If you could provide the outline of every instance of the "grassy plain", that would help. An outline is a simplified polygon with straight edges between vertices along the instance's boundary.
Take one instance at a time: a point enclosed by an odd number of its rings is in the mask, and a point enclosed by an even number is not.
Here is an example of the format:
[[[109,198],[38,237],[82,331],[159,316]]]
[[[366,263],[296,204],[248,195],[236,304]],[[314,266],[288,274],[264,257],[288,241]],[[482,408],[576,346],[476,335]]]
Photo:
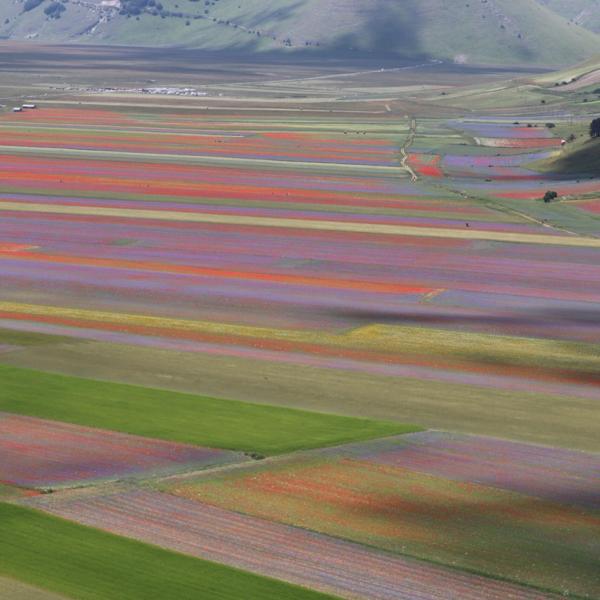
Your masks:
[[[0,503],[0,520],[2,527],[3,540],[0,546],[0,575],[14,579],[80,600],[163,600],[168,597],[183,600],[237,600],[242,597],[269,600],[314,600],[330,598],[326,595],[250,574],[227,567],[178,554],[72,523],[26,508]]]
[[[191,353],[185,354],[148,348],[76,340],[73,344],[55,344],[50,353],[43,345],[3,355],[3,362],[24,367],[34,365],[42,369],[87,377],[93,377],[194,393],[200,390],[212,397],[231,397],[248,402],[284,406],[310,411],[316,411],[402,423],[417,423],[426,427],[496,436],[592,451],[600,451],[596,417],[597,403],[595,399],[496,389],[496,388],[409,378],[376,376],[366,373],[252,360]]]

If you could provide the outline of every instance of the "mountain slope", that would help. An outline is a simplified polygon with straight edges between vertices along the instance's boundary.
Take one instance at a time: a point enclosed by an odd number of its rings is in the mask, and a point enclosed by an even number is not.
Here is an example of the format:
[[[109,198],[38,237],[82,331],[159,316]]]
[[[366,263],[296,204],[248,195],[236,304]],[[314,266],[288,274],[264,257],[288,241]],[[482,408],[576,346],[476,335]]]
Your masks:
[[[396,56],[409,59],[438,59],[472,63],[561,65],[576,62],[600,51],[600,37],[569,22],[535,0],[304,0],[157,0],[61,0],[64,11],[52,18],[56,0],[16,0],[0,5],[0,37],[12,39],[36,39],[40,41],[140,45],[178,45],[215,50],[269,51],[276,50],[316,51],[348,56]]]
[[[596,32],[600,34],[600,0],[539,0],[539,2],[576,24]]]

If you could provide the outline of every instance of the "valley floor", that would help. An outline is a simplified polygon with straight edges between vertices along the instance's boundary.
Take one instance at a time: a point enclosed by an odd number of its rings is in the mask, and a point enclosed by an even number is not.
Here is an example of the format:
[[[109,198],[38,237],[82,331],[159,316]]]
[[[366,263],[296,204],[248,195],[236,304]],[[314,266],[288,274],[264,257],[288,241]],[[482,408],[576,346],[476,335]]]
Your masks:
[[[591,86],[556,86],[562,75],[452,68],[327,64],[196,64],[184,53],[153,63],[140,52],[126,61],[103,49],[75,58],[71,48],[52,48],[52,68],[30,46],[8,45],[0,69],[0,161],[0,453],[0,528],[0,594],[45,599],[161,598],[362,598],[366,599],[599,598],[597,542],[600,524],[600,317],[600,182],[593,157],[578,171],[550,168],[580,151],[589,122],[600,114],[600,98]],[[576,75],[582,83],[597,67],[590,64]],[[143,92],[151,73],[160,93]],[[12,112],[27,101],[38,107]]]

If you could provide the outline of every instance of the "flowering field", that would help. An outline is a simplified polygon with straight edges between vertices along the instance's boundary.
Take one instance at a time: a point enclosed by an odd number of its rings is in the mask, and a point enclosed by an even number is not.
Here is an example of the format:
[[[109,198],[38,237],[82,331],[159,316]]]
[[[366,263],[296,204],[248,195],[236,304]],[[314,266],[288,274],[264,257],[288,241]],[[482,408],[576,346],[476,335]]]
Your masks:
[[[592,447],[594,438],[576,432],[591,426],[586,413],[599,396],[596,359],[600,320],[588,317],[600,294],[599,240],[590,236],[577,236],[465,196],[538,198],[550,183],[523,165],[541,156],[538,148],[496,150],[457,143],[472,136],[507,137],[526,143],[557,140],[547,128],[493,123],[432,120],[417,123],[415,149],[407,154],[420,180],[413,182],[401,164],[401,148],[408,136],[409,120],[376,116],[314,115],[291,109],[282,116],[266,112],[242,114],[233,108],[216,111],[94,108],[83,106],[43,106],[35,111],[1,117],[0,228],[0,330],[145,349],[225,364],[256,372],[254,364],[304,369],[313,381],[312,368],[335,380],[420,382],[419,397],[439,402],[438,384],[455,398],[471,398],[476,406],[492,398],[501,435]],[[216,394],[278,404],[285,388],[290,405],[377,417],[482,432],[494,432],[492,424],[480,424],[486,409],[464,411],[452,421],[418,401],[403,414],[394,399],[364,408],[361,386],[348,385],[357,398],[351,407],[345,390],[325,408],[322,389],[310,397],[294,393],[288,380],[277,386],[230,388],[232,378],[219,368],[210,369],[210,383],[221,380]],[[508,406],[520,403],[520,393],[537,394],[553,404],[555,410],[518,417]],[[37,355],[22,362],[78,373],[72,360],[51,364],[52,354]],[[565,428],[561,414],[564,395],[578,403],[578,424]],[[7,342],[1,355],[18,361],[17,345]],[[570,182],[568,189],[593,190],[595,181]],[[449,147],[433,149],[450,125]]]
[[[562,207],[560,212],[544,210],[531,204],[532,201],[540,202],[547,190],[555,190],[560,197],[587,196],[598,191],[598,180],[585,175],[577,176],[536,170],[535,164],[569,150],[571,143],[562,138],[567,127],[573,127],[575,131],[581,131],[581,125],[566,113],[562,114],[537,115],[528,122],[492,116],[473,119],[449,120],[444,124],[460,136],[458,140],[439,138],[440,120],[424,120],[417,132],[415,147],[421,149],[421,154],[415,154],[415,166],[417,170],[424,164],[426,169],[420,171],[421,176],[436,178],[444,177],[444,187],[472,197],[496,200],[498,206],[531,214],[539,224],[553,222],[559,225],[571,224]],[[513,200],[529,201],[514,204]],[[575,224],[581,225],[583,218]]]
[[[364,600],[598,600],[600,516],[600,315],[599,179],[556,166],[581,146],[597,104],[588,92],[545,83],[535,74],[456,64],[401,65],[341,59],[292,65],[265,55],[257,65],[178,50],[46,48],[36,67],[33,45],[0,62],[0,527],[0,596],[43,593],[84,600],[294,600],[334,598]],[[26,99],[38,108],[10,111]],[[551,203],[541,200],[551,190],[558,194]]]
[[[0,449],[3,458],[0,467],[0,482],[31,488],[56,487],[138,476],[148,477],[245,460],[243,456],[236,453],[139,437],[28,417],[0,413]]]
[[[575,205],[582,210],[594,214],[600,214],[600,199],[595,199],[579,202]]]
[[[357,71],[340,61],[291,69],[282,63],[229,64],[224,72],[200,55],[189,64],[178,49],[171,73],[155,73],[173,58],[161,55],[145,67],[138,49],[118,51],[132,62],[110,74],[108,56],[47,71],[64,49],[45,56],[43,78],[31,64],[32,50],[17,56],[24,73],[12,72],[0,115],[0,518],[0,597],[13,579],[81,600],[348,598],[352,600],[542,600],[598,598],[600,520],[600,438],[597,415],[600,392],[600,243],[598,179],[542,169],[577,146],[595,106],[519,73],[514,84],[492,70],[436,64]],[[201,89],[198,96],[133,91],[151,77]],[[8,105],[24,98],[34,79],[38,107],[13,114]],[[550,189],[559,195],[551,204],[541,200]]]
[[[429,431],[352,446],[348,446],[341,451],[345,457],[372,462],[378,465],[389,465],[454,480],[502,489],[562,504],[592,509],[600,509],[600,456],[593,454],[563,449],[532,445],[498,439],[441,432]]]
[[[174,597],[180,600],[236,600],[243,597],[271,600],[332,600],[332,597],[318,592],[195,558],[86,527],[23,507],[0,502],[0,520],[2,524],[3,542],[0,546],[0,594],[12,600],[60,600],[66,598],[76,598],[82,600],[113,600],[117,598],[132,600],[143,600]],[[13,580],[29,584],[28,586],[10,585]]]
[[[449,154],[444,157],[444,168],[448,174],[454,177],[489,178],[496,180],[542,180],[545,176],[527,169],[523,165],[548,157],[549,153],[545,152],[491,155],[487,154],[481,155],[469,155]]]
[[[445,176],[440,166],[441,156],[433,154],[414,153],[409,156],[409,163],[416,171],[419,175],[438,178]]]
[[[478,122],[470,122],[468,120],[452,124],[473,137],[477,145],[493,148],[515,148],[522,149],[555,148],[560,146],[560,139],[554,136],[543,124],[525,125],[518,123],[509,124],[483,120]]]
[[[478,600],[483,597],[490,600],[549,600],[555,596],[507,582],[494,580],[391,554],[286,525],[270,522],[162,493],[143,490],[133,490],[97,495],[86,493],[55,499],[50,497],[27,502],[31,506],[74,521],[188,554],[330,593],[340,598],[382,600],[413,600],[418,597],[433,600],[449,600],[460,597],[465,600]]]
[[[583,597],[594,598],[599,585],[596,541],[600,532],[598,509],[600,505],[600,456],[489,439],[431,432],[330,451],[319,457],[290,460],[282,464],[237,471],[212,478],[174,482],[166,488],[170,493],[214,506],[339,537],[402,554],[428,559],[560,592],[566,589]]]

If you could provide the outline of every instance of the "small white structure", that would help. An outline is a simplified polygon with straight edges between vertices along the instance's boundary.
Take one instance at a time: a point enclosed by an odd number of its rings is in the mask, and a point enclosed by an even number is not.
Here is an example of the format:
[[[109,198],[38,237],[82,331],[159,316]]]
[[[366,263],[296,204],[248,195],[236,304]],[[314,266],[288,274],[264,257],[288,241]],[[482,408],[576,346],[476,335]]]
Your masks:
[[[23,104],[22,107],[24,109],[36,109],[37,107],[35,104],[31,103],[25,103],[27,104]]]
[[[561,146],[565,146],[567,144],[567,140],[563,139],[561,139]]]
[[[20,107],[15,107],[11,110],[13,110],[13,112],[18,113],[23,111],[24,110]]]

